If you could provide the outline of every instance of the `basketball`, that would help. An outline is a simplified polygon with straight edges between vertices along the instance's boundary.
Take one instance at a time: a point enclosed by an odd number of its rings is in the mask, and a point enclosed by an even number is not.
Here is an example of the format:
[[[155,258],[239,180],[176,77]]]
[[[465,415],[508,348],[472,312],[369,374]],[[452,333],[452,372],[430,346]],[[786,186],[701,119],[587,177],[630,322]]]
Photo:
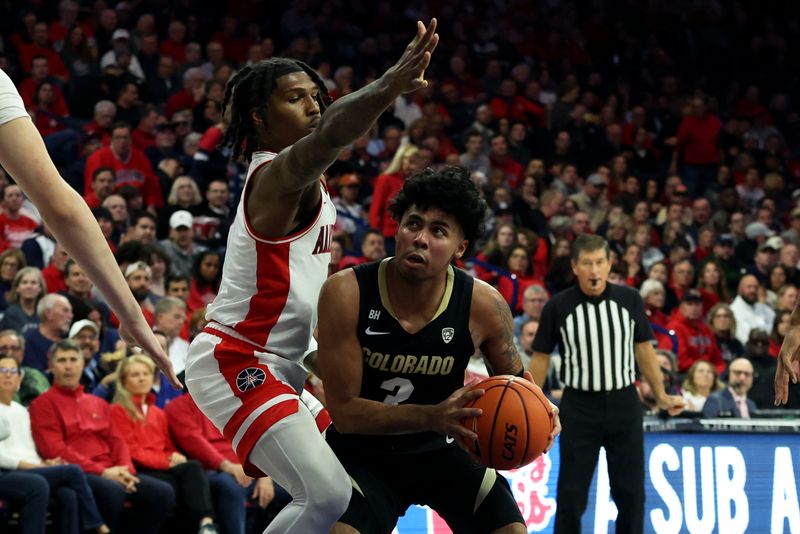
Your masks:
[[[482,463],[488,467],[504,470],[518,468],[529,463],[539,456],[547,447],[552,430],[551,405],[539,387],[526,380],[514,376],[502,375],[488,378],[474,385],[473,388],[485,389],[484,395],[467,404],[466,407],[481,408],[482,416],[469,418],[462,421],[464,426],[478,435],[477,442],[468,443],[469,448],[479,457]]]

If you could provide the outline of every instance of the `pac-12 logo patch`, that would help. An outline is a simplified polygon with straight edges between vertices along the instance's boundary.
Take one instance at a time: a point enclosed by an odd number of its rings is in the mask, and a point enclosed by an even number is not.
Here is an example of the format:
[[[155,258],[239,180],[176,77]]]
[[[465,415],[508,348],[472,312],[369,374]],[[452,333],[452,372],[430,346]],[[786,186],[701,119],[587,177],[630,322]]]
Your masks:
[[[442,329],[442,338],[445,343],[449,343],[453,338],[454,334],[454,328],[450,327],[447,327]]]
[[[266,374],[264,370],[256,367],[248,367],[239,372],[236,378],[236,385],[240,392],[246,392],[262,385],[266,379]]]

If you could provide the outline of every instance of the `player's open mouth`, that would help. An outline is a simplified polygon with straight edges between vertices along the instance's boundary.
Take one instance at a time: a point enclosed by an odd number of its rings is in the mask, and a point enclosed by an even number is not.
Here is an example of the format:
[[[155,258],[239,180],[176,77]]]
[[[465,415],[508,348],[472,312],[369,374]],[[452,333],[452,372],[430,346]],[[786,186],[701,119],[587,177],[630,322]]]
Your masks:
[[[413,254],[408,254],[405,258],[406,262],[417,265],[422,265],[426,262],[423,256],[419,254],[411,253]]]

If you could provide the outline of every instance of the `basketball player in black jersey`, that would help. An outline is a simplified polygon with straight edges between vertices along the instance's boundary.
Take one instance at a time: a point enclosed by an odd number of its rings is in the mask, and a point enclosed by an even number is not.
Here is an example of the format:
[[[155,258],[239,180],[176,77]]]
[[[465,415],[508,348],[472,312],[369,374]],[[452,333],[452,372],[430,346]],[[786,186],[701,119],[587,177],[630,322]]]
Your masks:
[[[459,423],[462,419],[480,414],[480,410],[463,407],[484,392],[463,387],[465,369],[475,349],[480,348],[495,374],[523,375],[523,365],[514,344],[512,315],[505,300],[495,289],[452,266],[451,261],[463,257],[481,233],[486,206],[466,170],[452,166],[439,172],[428,169],[408,179],[391,208],[393,217],[399,222],[395,257],[345,270],[329,278],[321,292],[319,306],[319,366],[333,423],[327,434],[327,440],[352,478],[354,489],[348,510],[333,529],[334,534],[388,534],[411,504],[427,504],[439,513],[456,533],[527,533],[519,508],[505,479],[477,463],[458,443],[477,437]],[[560,431],[556,409],[553,437]]]

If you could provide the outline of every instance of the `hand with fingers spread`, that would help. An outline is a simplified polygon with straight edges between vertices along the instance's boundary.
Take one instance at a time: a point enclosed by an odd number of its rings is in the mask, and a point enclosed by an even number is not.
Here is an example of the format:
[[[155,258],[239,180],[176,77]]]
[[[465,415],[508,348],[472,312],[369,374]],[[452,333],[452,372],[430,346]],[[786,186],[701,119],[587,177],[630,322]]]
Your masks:
[[[793,384],[797,384],[800,377],[800,331],[794,323],[795,310],[792,315],[792,324],[789,331],[786,336],[780,350],[775,377],[775,405],[779,406],[787,403],[789,395],[789,379]]]
[[[439,41],[439,37],[436,33],[437,22],[434,17],[427,28],[422,22],[417,21],[417,34],[407,47],[398,62],[384,74],[384,78],[388,80],[394,91],[402,93],[409,93],[425,87],[429,84],[424,78],[424,73],[430,62],[431,56]]]
[[[430,425],[431,429],[442,434],[451,436],[459,441],[463,440],[469,442],[477,440],[477,435],[462,425],[462,420],[473,417],[477,417],[482,414],[482,410],[477,408],[466,408],[466,404],[484,395],[485,389],[473,388],[475,381],[456,391],[441,403],[430,407]]]

